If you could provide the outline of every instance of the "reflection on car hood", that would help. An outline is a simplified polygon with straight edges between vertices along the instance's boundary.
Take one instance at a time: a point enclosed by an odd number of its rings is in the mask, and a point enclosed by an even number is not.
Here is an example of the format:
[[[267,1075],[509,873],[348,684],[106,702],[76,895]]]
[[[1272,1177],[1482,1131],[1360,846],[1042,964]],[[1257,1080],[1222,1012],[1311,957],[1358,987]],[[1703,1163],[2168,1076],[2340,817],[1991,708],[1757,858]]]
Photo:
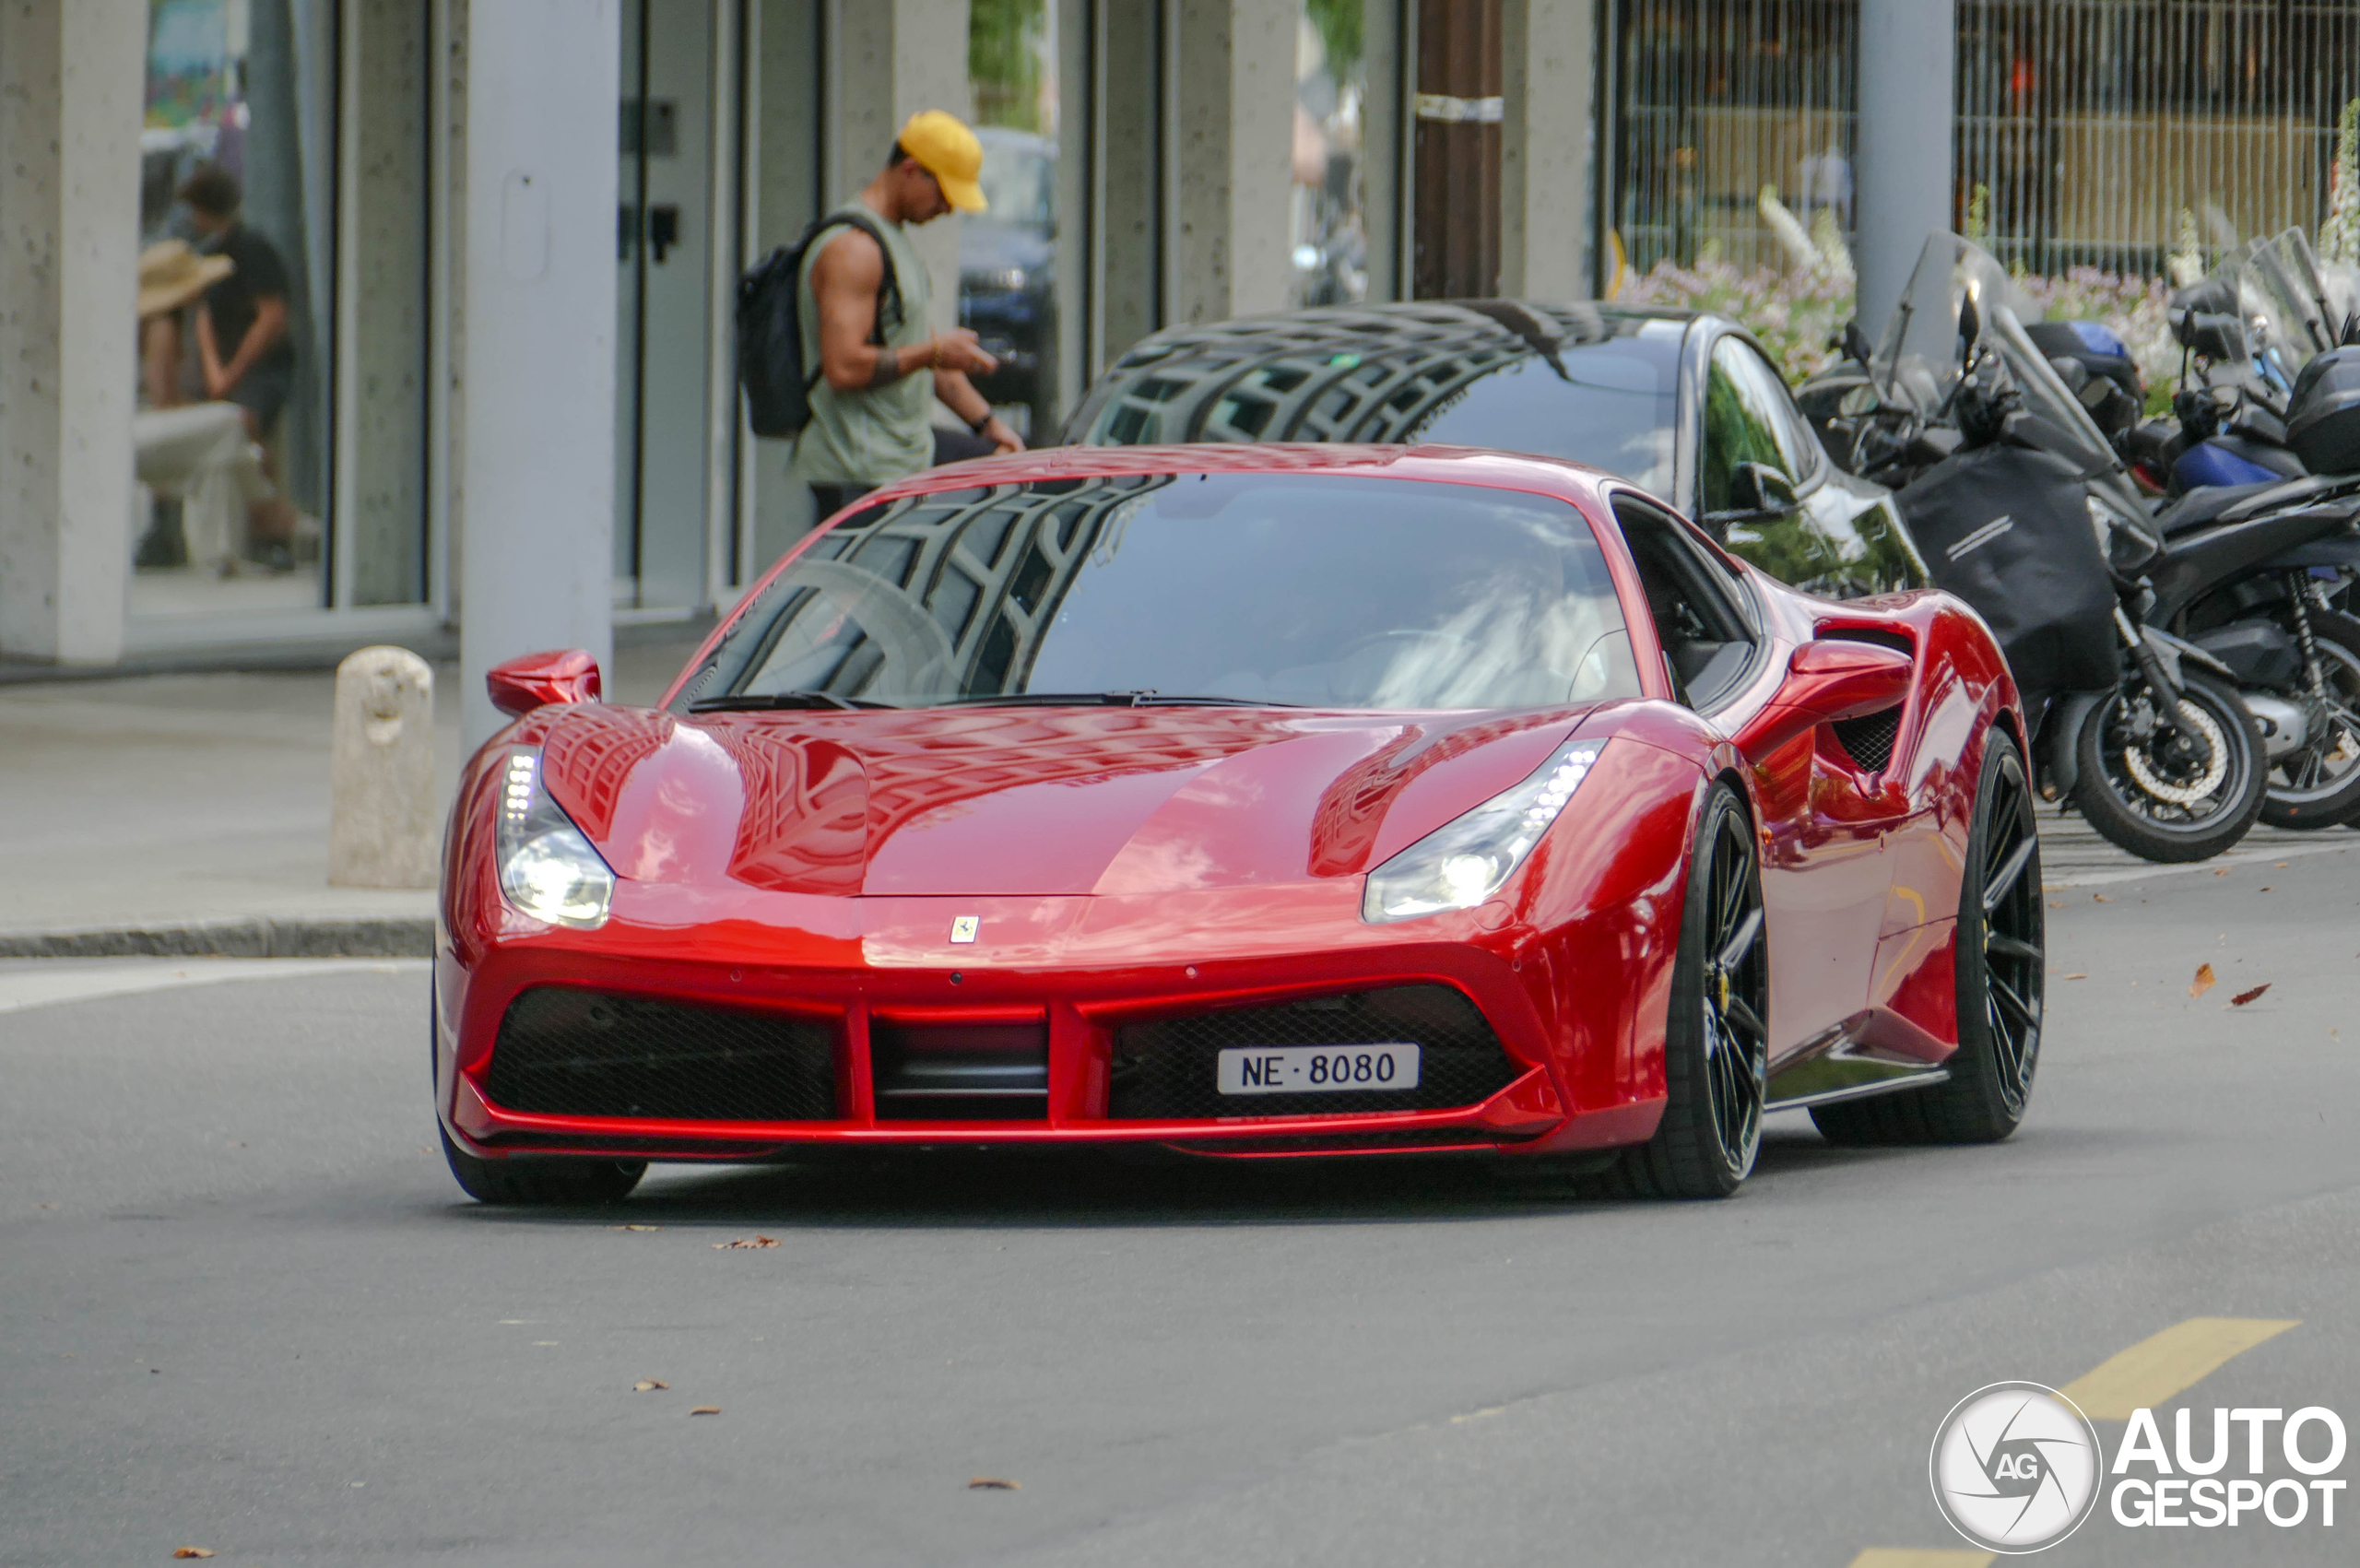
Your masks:
[[[932,709],[899,713],[677,715],[651,710],[585,706],[554,721],[544,742],[544,775],[552,793],[622,878],[667,882],[735,882],[786,892],[890,895],[1149,893],[1356,875],[1529,773],[1570,734],[1587,710],[1378,714],[1228,709]]]

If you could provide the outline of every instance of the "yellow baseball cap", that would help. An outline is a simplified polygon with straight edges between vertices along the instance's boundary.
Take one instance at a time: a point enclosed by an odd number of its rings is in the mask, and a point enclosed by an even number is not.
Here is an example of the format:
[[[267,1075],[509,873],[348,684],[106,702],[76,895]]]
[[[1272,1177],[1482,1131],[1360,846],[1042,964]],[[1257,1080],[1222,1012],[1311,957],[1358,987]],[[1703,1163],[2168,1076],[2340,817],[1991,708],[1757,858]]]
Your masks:
[[[964,212],[983,212],[987,203],[977,182],[983,157],[981,143],[970,128],[947,112],[929,110],[912,115],[896,139],[904,151],[937,178],[952,207]]]

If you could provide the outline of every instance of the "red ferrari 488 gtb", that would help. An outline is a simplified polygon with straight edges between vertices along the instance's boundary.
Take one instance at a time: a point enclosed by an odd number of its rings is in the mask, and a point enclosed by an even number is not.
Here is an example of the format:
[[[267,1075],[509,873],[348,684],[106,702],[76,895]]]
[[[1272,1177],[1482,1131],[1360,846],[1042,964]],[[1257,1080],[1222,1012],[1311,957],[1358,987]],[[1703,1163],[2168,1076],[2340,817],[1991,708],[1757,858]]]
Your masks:
[[[651,1160],[781,1160],[815,1146],[1155,1144],[1231,1157],[1462,1149],[1557,1160],[1614,1191],[1726,1196],[1752,1170],[1765,1111],[1802,1106],[1839,1142],[1960,1142],[2004,1138],[2021,1118],[2038,1054],[2044,912],[2017,696],[1984,624],[1939,592],[1836,604],[1784,588],[1622,480],[1557,461],[1434,447],[1190,447],[1053,451],[936,470],[875,493],[815,533],[750,593],[654,708],[607,705],[584,654],[536,655],[493,672],[494,699],[517,718],[466,767],[447,840],[435,984],[436,1107],[460,1185],[487,1202],[594,1202],[621,1197]]]

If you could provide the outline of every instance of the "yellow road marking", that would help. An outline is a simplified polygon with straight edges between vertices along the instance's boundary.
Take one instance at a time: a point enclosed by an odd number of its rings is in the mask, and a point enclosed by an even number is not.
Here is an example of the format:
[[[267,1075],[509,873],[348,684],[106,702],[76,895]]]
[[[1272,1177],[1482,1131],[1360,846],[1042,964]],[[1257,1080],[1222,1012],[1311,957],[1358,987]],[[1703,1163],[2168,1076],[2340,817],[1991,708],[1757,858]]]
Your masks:
[[[1870,1549],[1858,1553],[1848,1568],[1984,1568],[1995,1560],[1996,1553],[1966,1549]]]
[[[2299,1320],[2199,1317],[2171,1326],[2122,1351],[2060,1390],[2093,1420],[2128,1421],[2136,1409],[2159,1406],[2204,1378],[2231,1359],[2298,1325]]]

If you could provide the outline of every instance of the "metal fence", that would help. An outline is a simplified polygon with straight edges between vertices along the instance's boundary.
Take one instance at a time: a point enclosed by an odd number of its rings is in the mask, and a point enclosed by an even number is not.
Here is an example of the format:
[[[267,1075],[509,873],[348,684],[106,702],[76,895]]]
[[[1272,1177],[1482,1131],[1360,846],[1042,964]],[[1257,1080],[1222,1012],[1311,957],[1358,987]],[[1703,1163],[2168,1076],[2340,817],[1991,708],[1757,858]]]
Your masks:
[[[2047,274],[2086,264],[2129,273],[2160,273],[2189,214],[2208,249],[2293,224],[2316,227],[2327,198],[2338,113],[2360,90],[2360,0],[1959,0],[1953,224],[1981,234],[2002,258]],[[1858,69],[1857,0],[1613,0],[1600,6],[1607,213],[1634,269],[1666,259],[1691,264],[1712,243],[1731,263],[1776,265],[1779,248],[1756,203],[1765,184],[1805,218],[1826,207],[1849,236]]]

